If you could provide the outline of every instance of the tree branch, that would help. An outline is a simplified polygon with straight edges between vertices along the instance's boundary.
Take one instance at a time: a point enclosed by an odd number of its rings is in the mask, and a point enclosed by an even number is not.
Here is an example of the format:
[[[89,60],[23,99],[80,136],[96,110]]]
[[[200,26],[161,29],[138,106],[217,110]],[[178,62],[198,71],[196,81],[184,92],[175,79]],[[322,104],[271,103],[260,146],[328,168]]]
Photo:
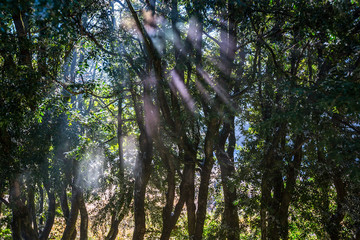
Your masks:
[[[8,208],[10,205],[10,203],[5,199],[1,197],[0,196],[0,201],[3,202]]]

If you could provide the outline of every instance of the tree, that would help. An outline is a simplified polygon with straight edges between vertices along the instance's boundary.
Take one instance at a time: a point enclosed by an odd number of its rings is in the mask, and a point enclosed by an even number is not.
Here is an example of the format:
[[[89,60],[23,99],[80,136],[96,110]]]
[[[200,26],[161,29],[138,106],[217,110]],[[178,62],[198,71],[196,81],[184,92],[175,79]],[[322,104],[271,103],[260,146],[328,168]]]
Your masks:
[[[0,177],[1,222],[11,223],[12,239],[47,239],[54,236],[53,226],[58,227],[61,220],[64,228],[55,236],[63,239],[90,238],[116,239],[119,234],[131,230],[133,239],[157,238],[224,239],[288,239],[319,238],[342,239],[358,237],[359,143],[359,5],[353,2],[251,1],[132,1],[128,0],[86,1],[21,1],[0,4],[0,113]],[[10,232],[4,224],[2,238]]]

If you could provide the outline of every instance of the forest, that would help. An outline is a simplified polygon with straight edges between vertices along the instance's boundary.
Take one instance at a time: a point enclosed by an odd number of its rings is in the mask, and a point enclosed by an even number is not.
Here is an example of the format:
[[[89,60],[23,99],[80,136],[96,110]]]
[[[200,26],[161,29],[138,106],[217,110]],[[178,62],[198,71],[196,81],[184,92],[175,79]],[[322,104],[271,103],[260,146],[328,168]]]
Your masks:
[[[360,3],[355,0],[103,0],[0,0],[0,239],[28,240],[145,239],[218,239],[222,240],[259,239],[263,240],[314,239],[360,239]]]

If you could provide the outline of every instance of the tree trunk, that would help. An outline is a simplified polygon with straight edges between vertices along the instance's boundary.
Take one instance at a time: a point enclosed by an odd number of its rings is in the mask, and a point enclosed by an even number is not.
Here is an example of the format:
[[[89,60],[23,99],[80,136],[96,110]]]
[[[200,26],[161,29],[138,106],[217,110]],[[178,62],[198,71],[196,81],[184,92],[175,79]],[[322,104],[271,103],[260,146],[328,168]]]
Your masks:
[[[339,171],[335,171],[334,177],[333,178],[336,191],[337,195],[336,202],[337,205],[335,213],[332,215],[328,223],[327,224],[326,229],[331,239],[332,240],[340,240],[341,222],[345,216],[344,206],[345,204],[345,199],[347,195],[346,186],[344,182],[341,178],[341,174]]]
[[[56,206],[55,195],[53,191],[48,187],[45,186],[46,192],[47,190],[48,200],[48,208],[46,220],[45,225],[43,229],[39,238],[41,240],[47,240],[50,234],[52,227],[54,223]]]
[[[39,187],[40,200],[39,205],[39,213],[40,217],[39,222],[40,225],[43,225],[43,221],[44,221],[42,214],[44,210],[44,193],[43,188],[40,184]]]
[[[344,205],[346,200],[347,192],[346,187],[346,183],[342,180],[341,175],[341,171],[335,169],[331,175],[328,171],[322,176],[317,181],[320,185],[322,195],[321,198],[322,217],[322,221],[324,225],[326,233],[327,233],[331,240],[335,240],[340,239],[341,223],[345,215]],[[329,193],[331,184],[332,183],[328,181],[331,177],[334,183],[337,196],[336,201],[336,209],[334,214],[331,213],[330,206]],[[319,146],[317,153],[318,162],[324,165],[328,163],[324,153]],[[325,181],[320,179],[326,179]]]
[[[175,197],[175,188],[176,184],[175,177],[175,168],[173,163],[166,154],[161,152],[161,157],[163,160],[167,169],[167,181],[166,179],[167,184],[166,201],[165,205],[163,209],[162,216],[163,224],[162,231],[160,239],[163,240],[169,239],[171,234],[172,228],[173,228],[172,215],[174,215],[173,210],[174,201]],[[184,201],[181,198],[182,204],[183,206]]]
[[[183,188],[187,188],[188,194],[187,192],[186,201],[187,212],[188,224],[188,231],[190,239],[195,235],[196,227],[196,214],[195,195],[195,160],[194,162],[190,162],[185,166],[183,175],[186,180]]]
[[[12,232],[12,236],[14,240],[20,240],[22,239],[21,218],[21,213],[22,211],[26,218],[27,209],[22,209],[26,207],[22,204],[20,197],[20,188],[19,183],[17,180],[13,180],[13,181],[10,186],[10,189],[9,202],[12,209],[12,215],[13,215],[11,223]]]
[[[111,216],[111,220],[110,229],[105,239],[108,240],[115,240],[119,231],[118,227],[120,223],[124,217],[128,212],[132,199],[133,192],[133,188],[127,186],[127,181],[125,181],[124,163],[123,140],[123,120],[122,113],[123,109],[122,106],[123,98],[120,97],[118,101],[118,126],[117,135],[119,148],[118,152],[119,158],[119,178],[122,183],[120,195],[121,201],[120,199],[121,204],[118,208],[118,211],[113,212]]]
[[[239,239],[240,230],[239,227],[239,221],[238,217],[237,206],[233,204],[237,199],[236,188],[229,186],[230,184],[229,179],[233,178],[235,173],[235,169],[233,161],[233,155],[235,146],[234,119],[233,116],[229,123],[224,123],[224,126],[219,138],[216,149],[216,156],[220,164],[222,187],[223,185],[224,202],[223,225],[224,232],[227,239]],[[227,137],[229,137],[229,144],[227,153],[225,150],[225,145]]]
[[[118,227],[120,223],[120,220],[116,218],[117,213],[116,212],[112,214],[111,219],[111,223],[109,232],[106,237],[105,240],[115,240],[116,237],[118,233]]]
[[[212,168],[214,163],[214,158],[213,156],[215,140],[218,134],[219,126],[219,122],[216,116],[211,116],[208,124],[208,128],[206,133],[204,150],[205,152],[205,161],[201,169],[201,176],[199,192],[198,201],[198,208],[196,214],[196,225],[194,239],[197,240],[201,240],[203,236],[203,229],[205,221],[206,216],[208,195],[208,190]]]
[[[29,186],[27,188],[28,196],[28,200],[27,198],[28,203],[27,204],[30,217],[30,218],[31,225],[33,229],[37,234],[38,230],[36,215],[35,200],[35,191],[34,186],[32,186],[30,185],[31,181],[29,178],[28,181],[27,180]]]
[[[143,104],[143,108],[139,107],[136,95],[132,90],[131,94],[134,102],[134,110],[135,108],[137,122],[140,130],[139,143],[139,152],[136,160],[135,167],[134,210],[134,214],[135,226],[133,236],[133,240],[140,240],[144,239],[146,229],[145,212],[145,199],[146,187],[150,177],[153,146],[153,135],[157,128],[156,123],[157,120],[154,111],[156,111],[153,105],[151,95],[151,83],[147,76],[138,76],[142,78],[144,90]],[[147,74],[152,75],[152,69],[154,69],[156,80],[161,79],[162,70],[161,67],[161,61],[158,56],[156,49],[153,44],[152,41],[140,21],[130,1],[126,0],[129,9],[139,31],[144,40],[144,44],[149,56],[148,69]]]
[[[88,238],[88,215],[85,203],[82,189],[78,189],[79,192],[78,197],[78,202],[79,206],[81,223],[80,224],[80,240],[87,240]]]
[[[64,186],[64,189],[62,189],[59,195],[60,195],[60,203],[64,218],[67,223],[70,213],[68,202],[66,189]]]
[[[133,240],[140,240],[144,239],[146,229],[145,214],[145,198],[146,188],[150,175],[151,171],[152,151],[152,140],[148,136],[143,133],[142,132],[139,138],[140,146],[140,150],[139,155],[136,162],[135,169],[135,178],[134,201],[134,213],[135,225],[133,237]]]
[[[151,101],[150,94],[150,83],[145,78],[143,81],[144,88],[143,109],[143,113],[138,105],[137,98],[134,92],[132,92],[132,97],[134,102],[134,106],[136,113],[137,122],[140,129],[139,144],[139,152],[136,160],[134,173],[135,173],[134,203],[134,214],[135,226],[133,236],[133,240],[140,240],[144,239],[146,229],[145,212],[145,199],[146,187],[150,177],[151,171],[151,166],[153,151],[153,141],[152,136],[155,130],[154,127],[153,109],[153,105]]]
[[[288,239],[288,228],[289,208],[294,192],[297,178],[302,159],[302,146],[304,142],[303,136],[297,135],[294,141],[294,147],[290,156],[288,169],[286,171],[286,182],[285,186],[281,170],[281,166],[282,164],[279,157],[274,149],[271,147],[265,157],[266,162],[262,180],[261,213],[261,229],[262,239]],[[275,135],[271,144],[274,146],[278,146],[278,140],[282,134],[280,129]]]
[[[279,239],[280,237],[279,233],[277,230],[277,223],[278,219],[277,216],[280,205],[283,185],[283,181],[281,175],[281,162],[277,153],[277,149],[280,141],[283,135],[283,130],[284,126],[279,125],[274,129],[278,129],[270,141],[269,137],[265,142],[268,147],[265,151],[263,162],[263,172],[261,182],[261,207],[260,211],[261,223],[261,240],[272,239]],[[269,117],[267,114],[268,109],[265,107],[263,115],[265,120]]]
[[[76,224],[79,212],[78,189],[77,191],[77,187],[73,186],[72,193],[71,206],[71,210],[68,219],[66,223],[66,226],[61,239],[64,240],[70,240],[75,239],[76,235]]]
[[[167,198],[166,204],[163,210],[163,227],[161,237],[160,239],[163,240],[169,239],[183,208],[184,204],[187,203],[191,208],[189,212],[189,206],[187,211],[188,217],[188,228],[191,229],[189,232],[194,233],[195,229],[195,218],[194,189],[194,164],[196,156],[196,151],[192,153],[185,153],[184,160],[185,164],[182,176],[180,187],[180,196],[174,210],[173,209],[174,200],[175,196],[175,170],[174,165],[170,163],[168,167],[168,179],[171,181],[168,181],[168,191],[166,196]]]
[[[29,69],[32,69],[32,59],[30,49],[30,42],[28,38],[27,39],[28,29],[28,17],[26,13],[23,9],[21,11],[18,7],[12,17],[13,19],[17,34],[18,39],[19,51],[19,65],[25,65],[29,67]]]
[[[240,230],[239,229],[239,222],[237,208],[234,204],[237,198],[236,188],[229,186],[229,179],[233,178],[235,173],[235,168],[233,163],[234,159],[234,151],[236,142],[235,135],[234,121],[235,117],[232,108],[231,103],[225,98],[224,121],[223,128],[220,134],[219,139],[216,145],[216,155],[220,165],[225,207],[223,214],[223,222],[222,227],[225,233],[226,239],[239,239]],[[228,93],[230,89],[236,92],[238,88],[231,77],[234,67],[234,62],[237,46],[237,22],[235,16],[238,13],[235,5],[231,0],[226,3],[222,15],[225,16],[222,22],[220,49],[220,55],[219,68],[221,72],[219,82]],[[228,138],[228,147],[226,152],[225,150],[225,145]]]
[[[13,215],[11,225],[12,231],[12,235],[14,240],[21,240],[23,239],[28,240],[34,240],[38,239],[37,233],[34,230],[31,225],[31,217],[29,213],[28,209],[21,198],[21,186],[20,182],[17,178],[13,178],[10,183],[10,192],[9,201],[12,211]]]

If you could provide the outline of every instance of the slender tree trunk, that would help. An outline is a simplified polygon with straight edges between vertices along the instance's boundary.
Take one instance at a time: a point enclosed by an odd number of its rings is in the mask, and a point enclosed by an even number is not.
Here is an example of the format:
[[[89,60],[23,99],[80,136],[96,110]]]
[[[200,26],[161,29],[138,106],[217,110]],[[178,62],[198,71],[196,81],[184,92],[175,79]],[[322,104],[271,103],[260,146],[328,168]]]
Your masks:
[[[341,173],[337,171],[336,170],[333,179],[337,195],[336,202],[337,205],[335,213],[332,215],[327,225],[326,229],[331,239],[332,240],[340,240],[341,222],[345,216],[344,206],[345,204],[345,199],[347,195],[346,186],[344,182],[341,178]]]
[[[47,240],[50,234],[52,227],[54,223],[56,206],[55,196],[54,192],[50,188],[45,186],[46,192],[47,190],[48,200],[48,208],[46,220],[45,225],[43,229],[39,238],[41,240]]]
[[[216,155],[220,165],[222,183],[223,187],[224,199],[223,226],[227,239],[239,239],[240,230],[239,229],[239,222],[237,208],[233,203],[237,200],[236,188],[229,186],[229,179],[234,178],[235,170],[233,161],[234,159],[234,151],[236,142],[235,135],[234,121],[235,117],[232,111],[232,106],[225,102],[226,105],[224,111],[224,124],[217,143],[217,150]],[[234,90],[235,91],[238,89],[231,77],[234,67],[234,62],[237,46],[237,22],[235,17],[238,10],[232,1],[228,1],[225,5],[223,16],[225,16],[222,23],[220,49],[220,59],[219,68],[221,72],[220,75],[220,83],[226,91]],[[225,150],[225,145],[228,138],[228,147],[226,152]]]
[[[183,175],[186,180],[185,183],[184,188],[187,188],[188,194],[187,192],[186,203],[187,210],[188,226],[188,232],[191,240],[195,234],[196,228],[196,215],[195,194],[195,162],[190,162],[185,166]]]
[[[40,184],[39,186],[39,193],[40,197],[39,206],[39,216],[40,214],[39,223],[41,225],[43,225],[43,221],[44,221],[42,214],[44,210],[44,193],[43,188]]]
[[[131,93],[134,103],[137,121],[140,130],[139,143],[139,153],[135,165],[134,211],[135,226],[133,236],[133,240],[140,240],[144,239],[146,229],[145,212],[145,199],[146,187],[150,177],[153,146],[153,135],[156,130],[156,119],[154,111],[156,111],[153,105],[151,95],[151,84],[149,81],[148,77],[152,75],[152,70],[154,70],[156,80],[162,79],[161,74],[162,74],[161,61],[153,44],[152,41],[140,21],[130,1],[126,0],[129,9],[139,31],[144,40],[144,44],[149,55],[149,58],[147,76],[143,76],[144,95],[143,102],[143,108],[138,106],[138,99],[133,91]]]
[[[21,235],[21,220],[19,212],[22,213],[22,209],[26,215],[27,210],[23,210],[24,207],[20,201],[21,201],[20,196],[20,188],[19,183],[17,180],[13,180],[13,181],[10,186],[10,189],[9,202],[12,209],[12,215],[13,215],[11,223],[12,232],[12,236],[14,240],[20,240],[22,239]]]
[[[123,108],[122,107],[122,98],[119,98],[118,103],[118,108],[117,123],[118,121],[117,137],[119,149],[118,148],[119,164],[119,172],[120,182],[124,182],[124,168],[123,147],[123,138],[122,123],[123,125],[122,112]],[[111,220],[110,229],[105,239],[108,240],[115,240],[116,237],[118,233],[118,227],[121,221],[118,217],[118,211],[114,211],[111,216]],[[115,28],[114,8],[114,5],[112,1],[111,2],[112,20],[113,28]],[[121,191],[122,193],[120,197],[123,198],[125,193],[124,188],[124,183],[123,185]],[[120,211],[121,211],[121,207],[126,203],[123,203],[119,210]]]
[[[117,135],[119,150],[118,148],[119,164],[119,176],[122,182],[124,182],[124,163],[123,144],[123,129],[122,124],[123,126],[123,120],[122,116],[123,108],[122,106],[123,100],[122,98],[119,98],[118,103],[118,114],[117,118],[118,124]]]
[[[144,239],[146,229],[145,212],[145,198],[146,188],[150,175],[151,171],[150,166],[151,168],[152,154],[152,140],[148,138],[149,137],[142,133],[139,138],[140,146],[140,151],[135,166],[135,173],[134,206],[134,211],[135,225],[133,237],[133,240],[140,240]]]
[[[281,172],[279,172],[279,168],[281,167],[281,163],[279,163],[279,157],[276,152],[283,132],[283,126],[279,126],[275,128],[278,129],[275,133],[270,142],[269,138],[265,141],[267,146],[266,151],[264,155],[263,166],[263,172],[261,182],[261,208],[260,212],[261,222],[261,240],[272,239],[279,239],[279,236],[276,225],[276,215],[279,208],[281,198],[282,186],[283,182],[281,176]],[[265,106],[264,113],[264,118],[268,118],[267,112],[268,110]]]
[[[68,202],[66,188],[65,188],[63,189],[62,189],[59,195],[60,195],[60,204],[64,218],[67,223],[70,213]]]
[[[144,115],[139,111],[139,107],[134,107],[137,109],[136,113],[140,130],[139,143],[139,151],[138,156],[136,160],[135,167],[135,177],[134,200],[134,214],[135,226],[133,236],[133,240],[140,240],[144,239],[146,229],[145,212],[145,201],[146,187],[150,177],[151,171],[151,165],[153,150],[152,128],[154,123],[154,120],[150,114],[152,114],[151,111],[152,105],[150,97],[150,83],[144,80],[144,103],[143,107],[144,111]],[[135,100],[134,105],[138,104]],[[145,116],[143,118],[140,116]]]
[[[169,239],[171,234],[173,222],[172,221],[172,215],[174,215],[173,210],[175,195],[175,188],[176,184],[175,177],[175,168],[173,162],[163,153],[161,153],[161,157],[165,163],[167,170],[167,178],[166,180],[167,184],[166,201],[165,205],[163,209],[162,216],[163,224],[162,231],[160,239],[163,240]]]
[[[239,239],[240,230],[239,229],[239,221],[238,217],[237,206],[233,204],[237,199],[236,188],[229,185],[232,184],[228,181],[235,175],[235,169],[233,161],[233,156],[235,145],[234,119],[233,116],[229,123],[225,123],[217,144],[216,156],[218,160],[220,165],[221,175],[224,197],[224,205],[223,222],[225,233],[227,239]],[[228,137],[229,139],[229,144],[227,153],[225,150],[225,144]]]
[[[18,39],[19,51],[19,65],[25,65],[31,69],[32,69],[32,56],[30,50],[30,42],[28,38],[27,39],[28,29],[28,17],[24,9],[21,9],[21,11],[18,7],[12,17],[16,30]]]
[[[81,221],[80,226],[80,240],[87,240],[88,238],[88,215],[86,207],[82,189],[79,189],[78,200],[79,207],[80,213],[80,219]]]
[[[280,170],[281,164],[279,158],[273,149],[270,149],[265,156],[266,170],[264,170],[262,181],[261,214],[261,221],[262,239],[288,239],[288,228],[289,208],[294,192],[297,178],[302,159],[302,146],[304,143],[304,138],[300,135],[294,139],[294,148],[289,159],[293,158],[293,161],[289,160],[288,168],[286,172],[286,182],[285,186],[282,174]],[[279,135],[283,135],[280,130],[275,135],[271,146],[276,146],[278,141]]]
[[[119,229],[118,230],[119,225],[126,214],[128,213],[130,204],[132,200],[133,188],[127,186],[127,182],[125,180],[124,163],[123,140],[123,120],[122,113],[123,109],[122,106],[123,98],[120,97],[118,101],[118,128],[117,135],[119,148],[118,152],[119,158],[119,177],[122,183],[120,195],[121,201],[121,206],[119,206],[118,211],[113,212],[111,216],[111,220],[110,229],[105,239],[108,240],[114,240],[117,236]]]
[[[105,239],[108,240],[115,240],[116,237],[118,233],[118,227],[120,223],[120,220],[116,217],[117,213],[115,211],[113,214],[112,212],[111,221],[110,228],[109,232],[106,237]]]
[[[38,231],[37,221],[36,216],[35,199],[35,191],[34,186],[30,186],[31,181],[27,181],[29,184],[27,191],[28,193],[28,200],[27,198],[28,203],[27,204],[30,217],[31,225],[35,232],[37,233]]]
[[[279,222],[280,235],[281,239],[288,239],[289,223],[288,224],[289,218],[289,207],[294,194],[296,183],[296,179],[298,176],[302,159],[303,157],[302,150],[302,146],[304,142],[303,136],[299,135],[295,137],[293,153],[293,161],[290,162],[287,170],[286,185],[283,190],[281,202],[281,206],[279,210],[279,218],[278,222]]]
[[[195,215],[194,192],[194,162],[196,157],[196,152],[193,153],[185,153],[184,160],[185,164],[182,176],[180,187],[180,196],[178,201],[174,209],[173,208],[174,201],[175,195],[175,170],[174,165],[170,163],[168,167],[168,180],[169,178],[168,184],[167,201],[165,206],[163,210],[163,227],[161,237],[160,239],[163,240],[169,239],[172,231],[175,226],[177,221],[180,216],[182,210],[185,203],[188,203],[190,207],[194,207],[190,211],[188,206],[188,218],[194,217],[188,221],[188,225],[193,224],[193,226],[189,226],[194,233],[195,229]]]
[[[320,184],[321,192],[321,200],[322,216],[322,221],[324,225],[326,231],[331,240],[335,240],[340,239],[341,223],[345,216],[345,211],[344,206],[346,199],[347,194],[346,183],[342,180],[341,171],[335,168],[333,175],[326,171],[323,176],[315,181]],[[335,188],[337,196],[336,199],[336,209],[334,214],[331,213],[329,195],[331,182],[327,180],[332,178]],[[318,162],[325,166],[328,163],[324,153],[318,145],[317,158],[318,156]],[[325,181],[322,179],[326,179]]]
[[[68,220],[67,220],[65,229],[63,233],[62,240],[70,240],[75,239],[76,235],[76,224],[79,212],[78,190],[77,190],[76,186],[73,186],[72,192],[71,205],[71,210],[69,214]]]
[[[205,221],[207,208],[208,192],[210,177],[212,169],[214,162],[214,158],[213,156],[215,140],[218,134],[219,126],[219,119],[215,116],[211,116],[208,124],[208,128],[206,133],[204,150],[205,152],[205,161],[201,169],[201,175],[200,186],[199,190],[198,203],[196,215],[196,225],[194,239],[197,240],[201,240],[203,236],[203,229]]]

